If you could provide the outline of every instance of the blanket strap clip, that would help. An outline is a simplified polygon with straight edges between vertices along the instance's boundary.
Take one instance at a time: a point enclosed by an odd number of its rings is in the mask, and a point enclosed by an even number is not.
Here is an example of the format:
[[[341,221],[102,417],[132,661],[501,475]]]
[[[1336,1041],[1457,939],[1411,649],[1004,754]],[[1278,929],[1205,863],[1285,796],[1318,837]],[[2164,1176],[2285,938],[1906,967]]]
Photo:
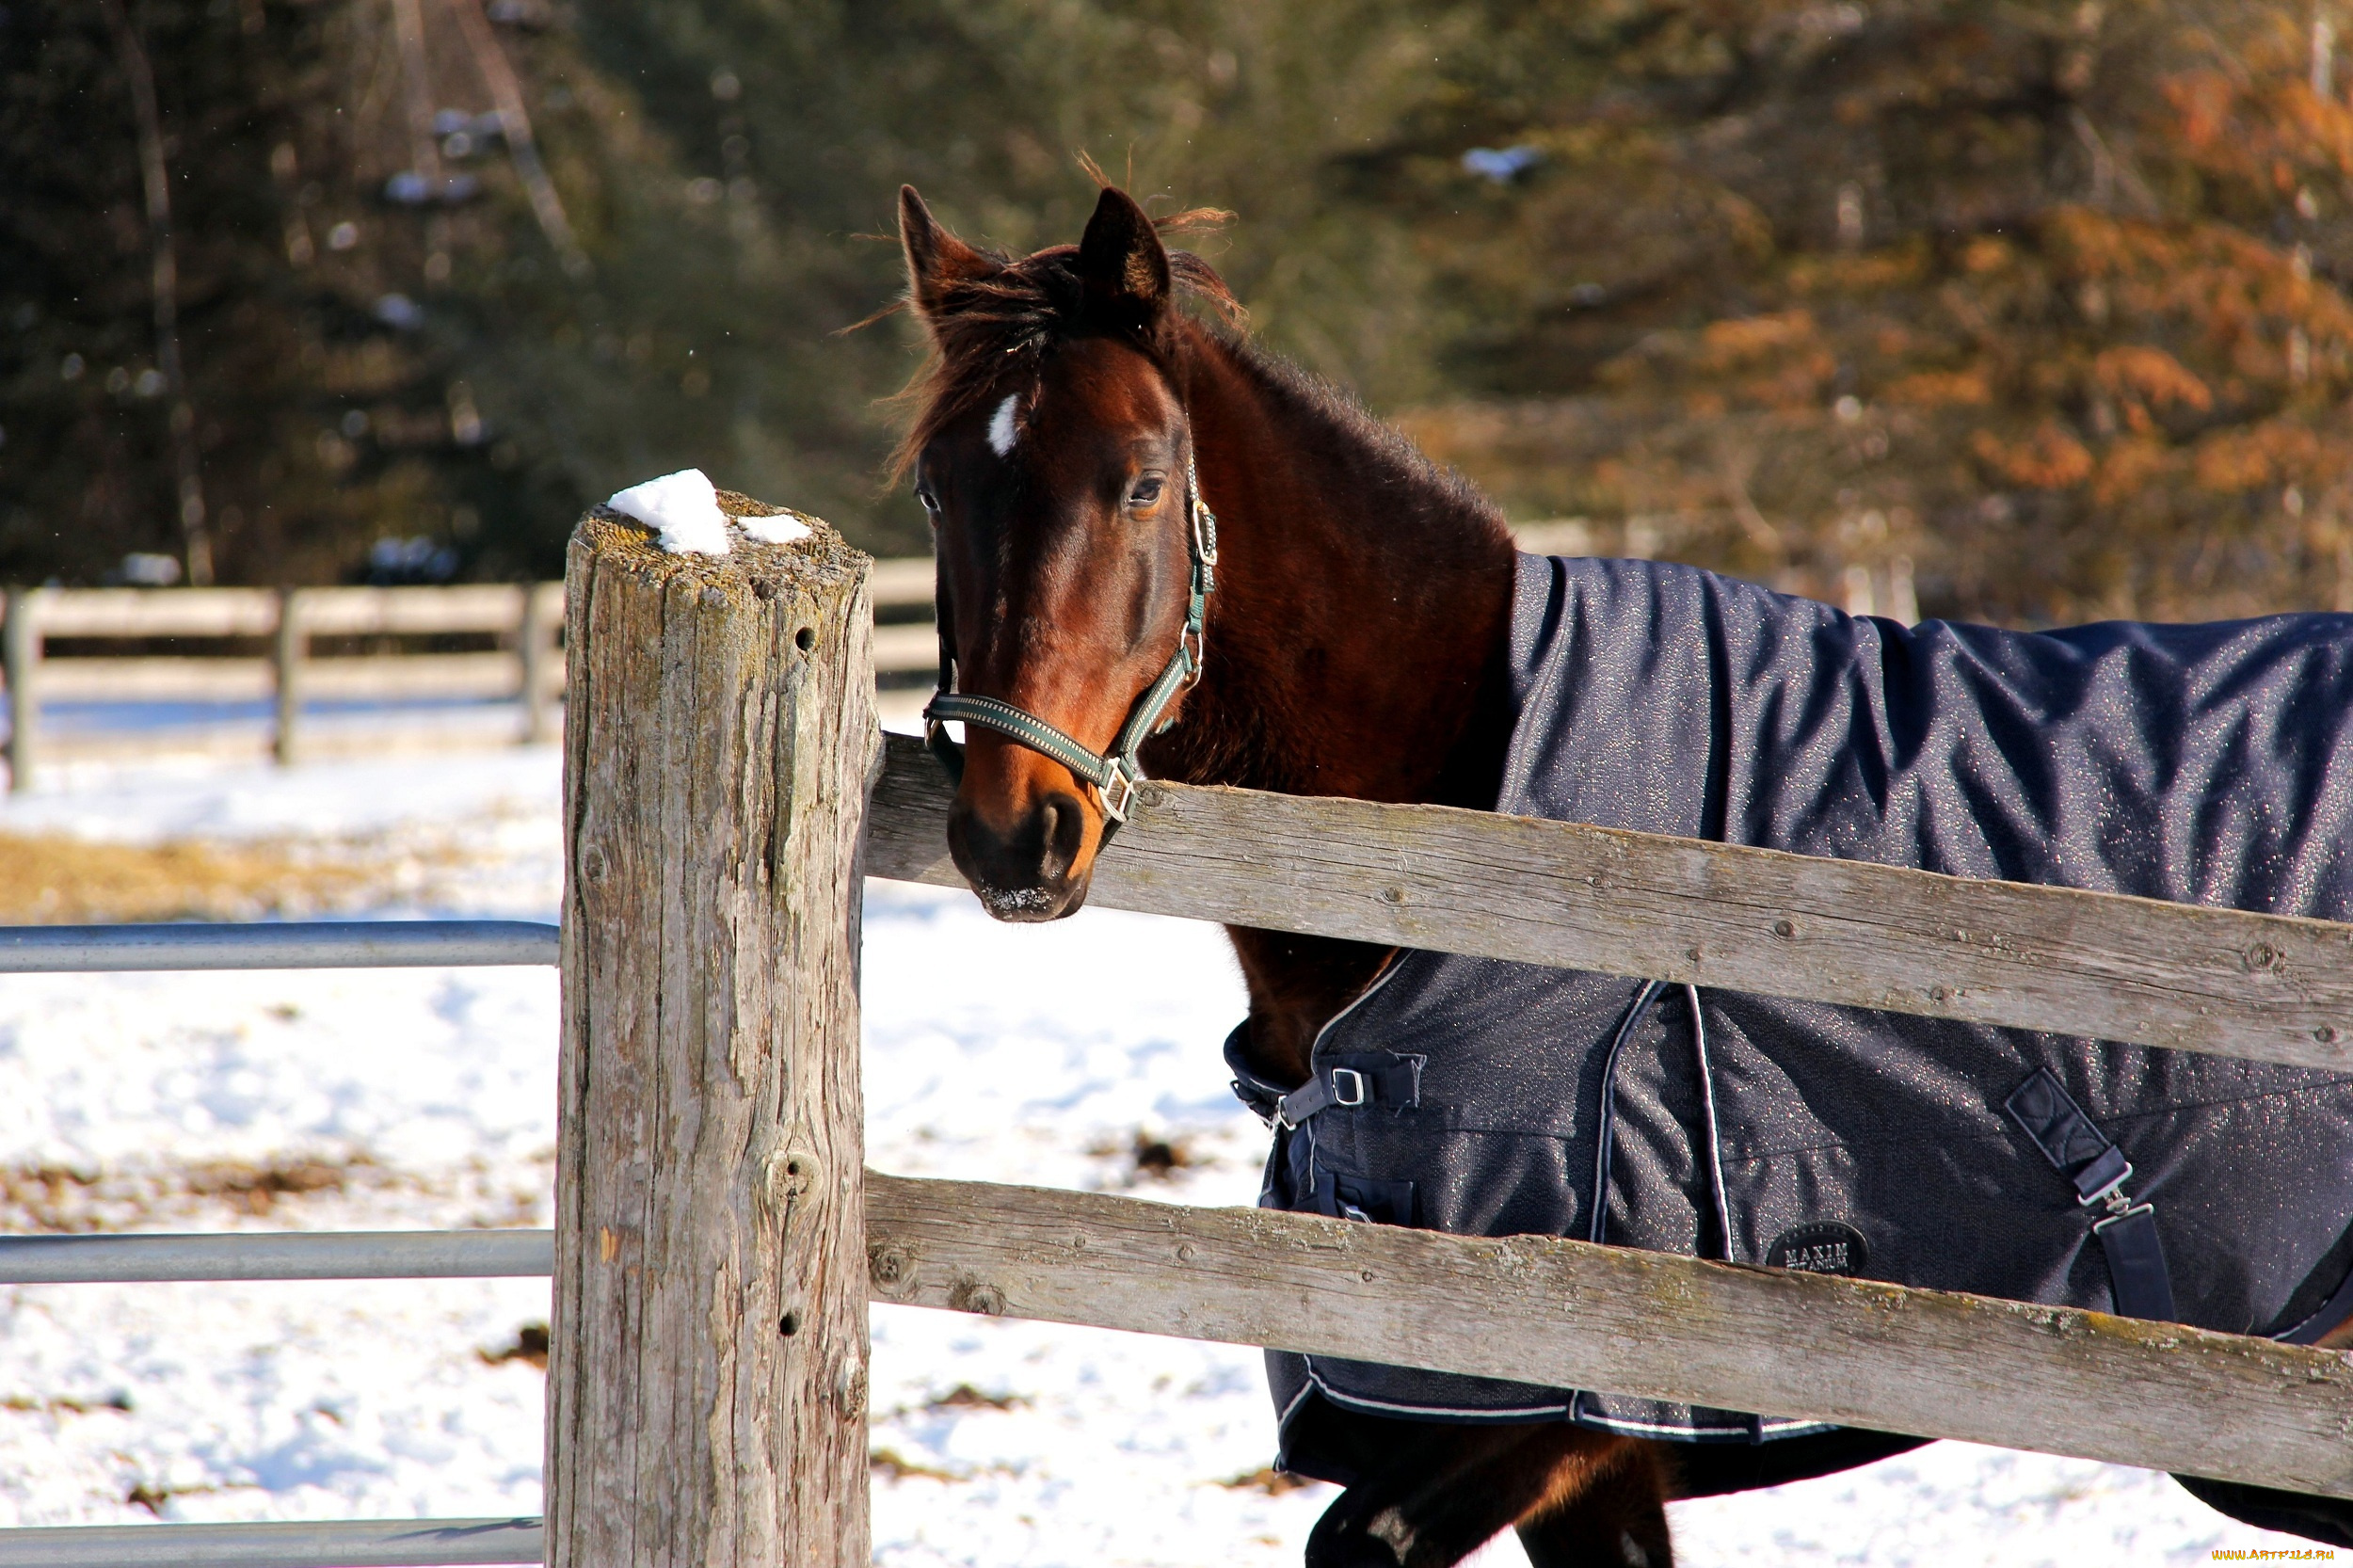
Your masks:
[[[1335,1064],[1325,1067],[1300,1088],[1283,1096],[1273,1106],[1273,1123],[1285,1130],[1291,1130],[1314,1115],[1333,1107],[1351,1109],[1378,1104],[1401,1109],[1418,1105],[1421,1070],[1428,1059],[1423,1055],[1383,1052],[1351,1059],[1354,1064]]]
[[[2121,1149],[2082,1112],[2049,1069],[2040,1067],[2004,1101],[2004,1108],[2056,1169],[2070,1181],[2086,1210],[2097,1206],[2105,1212],[2091,1226],[2108,1263],[2114,1308],[2118,1315],[2152,1320],[2178,1320],[2167,1261],[2150,1203],[2136,1203],[2123,1189],[2135,1170]]]

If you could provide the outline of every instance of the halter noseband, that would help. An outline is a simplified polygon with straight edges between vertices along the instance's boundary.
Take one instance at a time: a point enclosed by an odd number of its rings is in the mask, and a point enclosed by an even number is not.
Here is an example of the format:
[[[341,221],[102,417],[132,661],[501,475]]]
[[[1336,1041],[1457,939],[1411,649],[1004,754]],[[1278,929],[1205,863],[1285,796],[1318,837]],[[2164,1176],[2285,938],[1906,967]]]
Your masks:
[[[1057,727],[999,698],[955,692],[955,664],[942,622],[938,693],[924,710],[926,744],[952,782],[960,783],[964,773],[964,748],[946,734],[945,722],[953,720],[992,729],[1059,762],[1097,790],[1107,819],[1114,825],[1125,822],[1136,785],[1144,776],[1137,753],[1145,740],[1160,730],[1161,714],[1179,691],[1195,680],[1202,669],[1207,602],[1213,589],[1218,552],[1215,517],[1202,500],[1188,428],[1186,472],[1191,569],[1187,615],[1177,646],[1159,676],[1138,698],[1108,751],[1097,754]]]

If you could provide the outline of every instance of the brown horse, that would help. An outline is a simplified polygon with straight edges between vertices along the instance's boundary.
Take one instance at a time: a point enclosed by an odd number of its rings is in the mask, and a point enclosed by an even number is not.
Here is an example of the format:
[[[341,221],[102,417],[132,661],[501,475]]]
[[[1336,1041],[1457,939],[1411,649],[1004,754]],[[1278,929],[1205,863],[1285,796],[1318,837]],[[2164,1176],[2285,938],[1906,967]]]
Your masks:
[[[1080,908],[1124,792],[1123,729],[1154,776],[1296,793],[1493,808],[1513,718],[1504,664],[1515,550],[1497,508],[1337,392],[1185,311],[1180,296],[1234,318],[1234,301],[1206,263],[1163,246],[1160,228],[1122,191],[1105,188],[1081,241],[1016,260],[979,251],[945,232],[910,187],[900,195],[910,302],[936,351],[917,391],[921,410],[902,452],[936,530],[943,664],[969,701],[944,713],[968,724],[949,836],[955,862],[992,914],[1013,921],[1055,920]],[[1663,1446],[1564,1425],[1450,1426],[1342,1414],[1325,1442],[1354,1456],[1359,1477],[1318,1523],[1308,1563],[1446,1565],[1514,1526],[1535,1565],[1670,1561],[1664,1502],[1672,1479]],[[1260,1076],[1287,1086],[1304,1081],[1316,1032],[1378,975],[1393,954],[1377,947],[1256,930],[1230,929],[1250,993],[1249,1054]]]

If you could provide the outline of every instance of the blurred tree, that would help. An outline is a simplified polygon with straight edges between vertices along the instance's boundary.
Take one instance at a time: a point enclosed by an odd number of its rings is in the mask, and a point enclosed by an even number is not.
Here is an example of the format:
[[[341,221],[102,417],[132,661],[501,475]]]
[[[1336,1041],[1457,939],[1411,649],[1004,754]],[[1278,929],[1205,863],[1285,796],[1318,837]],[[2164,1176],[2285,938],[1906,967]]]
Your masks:
[[[1401,0],[1273,12],[1228,0],[1153,8],[1019,3],[757,7],[731,0],[653,8],[589,1],[577,15],[527,0],[152,0],[120,2],[154,60],[180,259],[177,312],[214,547],[225,580],[314,580],[362,573],[376,540],[420,536],[456,549],[410,552],[481,576],[552,571],[581,504],[647,474],[692,463],[747,491],[790,497],[887,552],[923,549],[920,512],[875,488],[890,420],[879,407],[913,365],[907,324],[838,336],[892,297],[900,267],[888,232],[896,184],[913,178],[973,235],[1020,249],[1076,234],[1093,197],[1073,155],[1087,150],[1144,189],[1238,206],[1252,215],[1226,262],[1273,338],[1323,368],[1416,400],[1443,393],[1418,318],[1412,242],[1335,208],[1320,176],[1334,154],[1370,146],[1427,71],[1430,24]],[[0,281],[0,573],[97,581],[129,550],[182,552],[169,399],[158,378],[134,100],[102,23],[56,0],[6,11],[9,85],[0,121],[0,243],[31,264]]]
[[[765,300],[729,300],[737,331],[760,333],[807,403],[790,421],[834,415],[834,441],[872,462],[883,415],[843,394],[875,397],[905,378],[916,339],[905,323],[840,340],[826,335],[887,304],[900,284],[894,195],[901,182],[917,184],[945,222],[974,240],[1019,252],[1077,238],[1095,199],[1075,160],[1080,152],[1160,206],[1225,205],[1244,220],[1208,248],[1252,308],[1257,329],[1275,345],[1394,403],[1443,395],[1420,285],[1425,270],[1407,230],[1334,200],[1334,161],[1373,148],[1424,88],[1439,39],[1463,28],[1439,7],[1390,0],[1273,7],[1238,0],[877,0],[768,6],[735,0],[681,0],[661,7],[584,0],[579,29],[584,50],[634,90],[692,168],[757,197],[778,239],[778,288]],[[920,515],[896,499],[877,514],[878,540],[923,549]]]
[[[1276,8],[1233,0],[810,0],[807,3],[430,0],[11,0],[0,39],[0,576],[98,580],[130,550],[184,552],[202,529],[226,580],[317,580],[362,573],[377,539],[423,536],[434,547],[378,556],[491,577],[552,571],[577,509],[624,483],[683,465],[830,516],[878,551],[920,551],[920,515],[875,480],[916,340],[904,319],[841,337],[897,289],[891,192],[911,179],[963,232],[1017,250],[1075,236],[1091,200],[1078,151],[1157,201],[1230,206],[1241,221],[1209,247],[1272,345],[1359,390],[1526,518],[1582,516],[1595,549],[1672,553],[1822,596],[1897,609],[1913,581],[1928,611],[2042,623],[2101,615],[2201,616],[2353,602],[2353,324],[2340,281],[2353,256],[2353,119],[2313,11],[2250,0],[1796,3],[1792,0],[1352,0]],[[152,60],[158,134],[144,141],[124,27]]]
[[[847,378],[818,358],[828,328],[862,315],[888,284],[878,274],[824,321],[748,184],[693,176],[625,89],[587,62],[551,11],[522,0],[122,0],[120,10],[155,69],[184,396],[159,362],[157,229],[143,195],[136,95],[102,14],[37,0],[0,13],[0,250],[12,260],[0,283],[0,576],[99,582],[131,551],[180,555],[206,542],[224,581],[316,581],[360,576],[398,559],[485,577],[551,573],[581,504],[648,472],[689,464],[859,524],[885,437],[868,405],[894,377]],[[184,428],[201,467],[202,533],[187,534],[173,437]],[[444,548],[386,552],[374,545],[415,536]]]
[[[1417,224],[1438,288],[1462,294],[1473,323],[1446,347],[1449,379],[1485,399],[1417,412],[1410,427],[1527,513],[1581,512],[1603,523],[1603,544],[1670,552],[1826,597],[1888,600],[1886,568],[1911,559],[1929,612],[2045,623],[2109,616],[2193,617],[2353,604],[2352,321],[2342,287],[2353,252],[2353,116],[2335,90],[2331,39],[2305,8],[2211,0],[2014,4],[1619,0],[1593,6],[1493,5],[1390,143],[1363,164],[1370,201]],[[1481,179],[1460,157],[1468,139],[1521,151],[1515,171]]]

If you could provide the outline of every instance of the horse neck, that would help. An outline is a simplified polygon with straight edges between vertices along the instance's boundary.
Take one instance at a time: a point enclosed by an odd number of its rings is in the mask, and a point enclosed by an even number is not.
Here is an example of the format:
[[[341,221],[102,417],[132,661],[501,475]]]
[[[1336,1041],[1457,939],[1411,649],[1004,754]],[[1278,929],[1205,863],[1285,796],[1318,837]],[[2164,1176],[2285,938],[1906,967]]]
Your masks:
[[[1218,514],[1221,552],[1203,675],[1163,760],[1164,771],[1192,782],[1230,784],[1289,792],[1492,807],[1510,726],[1504,655],[1513,571],[1511,537],[1492,505],[1354,408],[1239,344],[1189,326],[1181,360],[1203,493]]]

